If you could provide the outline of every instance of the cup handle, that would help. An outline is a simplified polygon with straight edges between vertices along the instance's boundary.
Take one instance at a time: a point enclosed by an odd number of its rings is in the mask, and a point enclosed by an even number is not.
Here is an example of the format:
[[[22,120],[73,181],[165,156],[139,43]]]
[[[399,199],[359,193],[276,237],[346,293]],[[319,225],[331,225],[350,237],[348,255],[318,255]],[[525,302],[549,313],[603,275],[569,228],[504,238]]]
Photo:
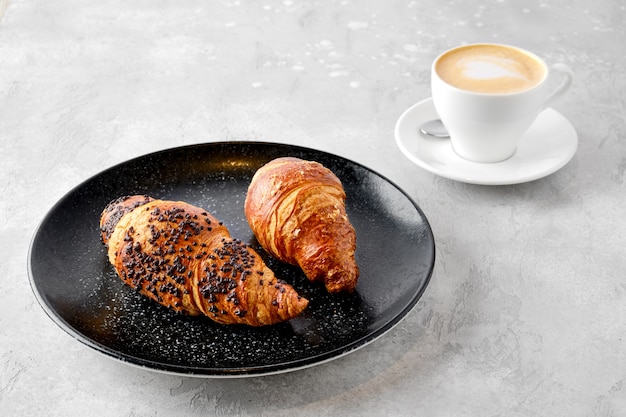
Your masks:
[[[543,108],[544,110],[552,104],[558,100],[569,91],[572,85],[574,77],[574,74],[570,67],[562,63],[558,63],[551,66],[550,68],[551,72],[559,73],[563,78],[561,84],[551,93],[548,96],[544,101]]]

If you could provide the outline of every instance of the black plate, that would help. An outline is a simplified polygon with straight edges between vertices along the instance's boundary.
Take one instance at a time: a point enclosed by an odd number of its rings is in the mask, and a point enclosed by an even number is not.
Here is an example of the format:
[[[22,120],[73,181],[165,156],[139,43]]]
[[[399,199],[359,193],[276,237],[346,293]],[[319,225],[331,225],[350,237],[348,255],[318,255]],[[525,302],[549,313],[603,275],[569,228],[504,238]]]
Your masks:
[[[130,364],[170,373],[209,376],[259,375],[289,371],[313,365],[344,355],[376,339],[397,324],[415,305],[428,284],[434,267],[435,249],[432,231],[422,211],[402,190],[370,169],[335,155],[301,147],[269,143],[229,142],[194,145],[166,150],[136,158],[113,167],[89,179],[69,192],[47,214],[35,234],[30,248],[29,269],[31,286],[41,305],[54,322],[75,338],[100,352]],[[117,197],[131,194],[148,194],[156,198],[182,200],[207,209],[227,225],[232,235],[252,245],[279,277],[293,285],[311,303],[303,315],[289,322],[262,328],[218,325],[207,318],[179,315],[141,296],[122,283],[108,262],[104,248],[99,239],[99,216],[106,204]],[[318,161],[332,170],[341,180],[347,194],[346,210],[357,234],[357,260],[361,273],[356,292],[351,295],[330,296],[322,287],[309,283],[299,269],[273,260],[260,248],[246,222],[243,206],[248,185],[255,171],[266,162],[282,155]]]

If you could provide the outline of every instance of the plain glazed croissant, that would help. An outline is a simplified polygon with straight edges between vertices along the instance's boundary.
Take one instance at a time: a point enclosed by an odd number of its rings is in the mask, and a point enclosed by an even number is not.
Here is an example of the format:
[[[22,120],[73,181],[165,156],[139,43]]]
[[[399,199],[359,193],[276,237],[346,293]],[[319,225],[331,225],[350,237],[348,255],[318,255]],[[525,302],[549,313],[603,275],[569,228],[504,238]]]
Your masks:
[[[113,201],[104,209],[100,221],[101,240],[108,248],[108,258],[122,280],[142,294],[173,310],[191,315],[205,315],[219,323],[226,324],[245,324],[253,326],[269,325],[288,320],[298,315],[307,307],[308,301],[298,295],[293,287],[282,281],[278,280],[255,251],[240,241],[231,237],[226,227],[213,216],[202,209],[183,202],[156,200],[146,196],[126,196]]]
[[[273,256],[284,262],[300,266],[309,280],[322,282],[330,293],[353,291],[357,283],[359,271],[355,261],[356,236],[355,231],[346,214],[345,205],[346,195],[339,179],[328,169],[319,163],[290,157],[284,157],[273,160],[257,170],[249,186],[245,202],[245,214],[251,228],[262,247]]]

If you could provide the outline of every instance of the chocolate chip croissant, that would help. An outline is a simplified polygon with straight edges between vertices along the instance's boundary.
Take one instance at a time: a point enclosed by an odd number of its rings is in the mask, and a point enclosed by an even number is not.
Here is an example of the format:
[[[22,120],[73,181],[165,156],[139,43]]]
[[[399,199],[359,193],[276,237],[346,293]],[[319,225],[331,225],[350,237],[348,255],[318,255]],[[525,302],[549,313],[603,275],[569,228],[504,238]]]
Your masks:
[[[100,221],[101,240],[108,248],[108,258],[122,280],[142,294],[173,310],[191,315],[205,315],[218,323],[256,326],[269,325],[288,320],[298,315],[307,307],[308,301],[298,295],[293,287],[282,281],[278,280],[255,251],[240,241],[231,237],[226,227],[213,216],[204,210],[184,202],[157,200],[147,196],[126,196],[111,202],[103,211]]]
[[[284,262],[300,266],[309,280],[322,282],[330,293],[353,291],[357,283],[359,272],[355,259],[356,238],[355,231],[346,214],[345,205],[346,195],[339,179],[328,169],[319,163],[288,157],[274,159],[256,171],[249,186],[245,202],[245,214],[251,228],[262,247],[273,256]]]

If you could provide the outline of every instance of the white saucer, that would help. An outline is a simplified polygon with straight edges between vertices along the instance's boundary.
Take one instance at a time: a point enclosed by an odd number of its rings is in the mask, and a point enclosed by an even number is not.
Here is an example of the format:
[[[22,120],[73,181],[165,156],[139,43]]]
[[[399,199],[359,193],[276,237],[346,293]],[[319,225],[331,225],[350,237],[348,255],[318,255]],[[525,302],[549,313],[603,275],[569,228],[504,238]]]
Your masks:
[[[514,155],[505,161],[494,163],[475,163],[462,158],[455,153],[449,139],[440,139],[426,136],[420,132],[419,127],[426,121],[438,118],[432,99],[428,98],[412,106],[401,115],[395,127],[395,137],[397,145],[407,158],[422,168],[437,175],[450,179],[473,184],[494,185],[516,184],[539,179],[555,172],[564,166],[575,154],[578,143],[577,133],[571,123],[561,114],[550,108],[543,111],[521,140]]]

